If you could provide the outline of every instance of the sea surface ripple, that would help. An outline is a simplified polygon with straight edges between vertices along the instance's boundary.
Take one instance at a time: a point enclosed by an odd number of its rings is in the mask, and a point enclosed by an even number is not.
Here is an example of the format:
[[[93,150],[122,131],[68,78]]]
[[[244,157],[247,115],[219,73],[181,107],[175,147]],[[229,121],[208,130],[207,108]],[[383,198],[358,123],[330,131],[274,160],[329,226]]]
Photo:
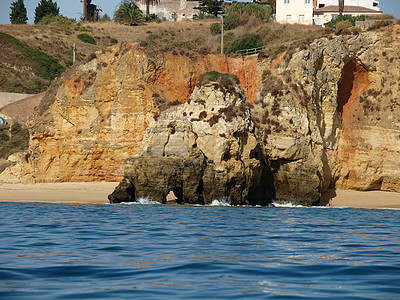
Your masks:
[[[283,208],[141,205],[89,205],[26,203],[3,203],[0,208],[0,299],[228,299],[330,299],[340,297],[346,299],[400,299],[400,210],[373,210],[342,208]]]

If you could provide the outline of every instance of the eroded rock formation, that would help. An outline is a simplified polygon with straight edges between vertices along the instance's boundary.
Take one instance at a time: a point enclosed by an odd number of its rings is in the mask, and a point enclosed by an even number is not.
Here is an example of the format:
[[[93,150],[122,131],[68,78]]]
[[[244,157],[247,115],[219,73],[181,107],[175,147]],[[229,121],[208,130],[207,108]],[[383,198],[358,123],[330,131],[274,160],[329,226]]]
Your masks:
[[[138,156],[125,160],[125,178],[109,198],[112,203],[128,201],[149,197],[153,200],[165,203],[168,194],[173,193],[177,203],[208,204],[215,200],[224,199],[233,205],[265,205],[272,200],[274,194],[271,174],[265,160],[261,144],[250,116],[250,107],[245,101],[244,93],[236,84],[228,83],[228,78],[223,81],[201,83],[207,79],[202,78],[187,103],[170,108],[162,113],[150,123],[142,143],[142,148]]]
[[[384,29],[347,36],[335,36],[315,41],[304,50],[296,53],[289,59],[284,59],[272,69],[263,55],[244,58],[227,58],[223,56],[181,56],[170,53],[145,53],[132,44],[116,46],[103,53],[91,57],[89,62],[66,74],[47,94],[38,111],[31,121],[30,153],[19,163],[2,173],[3,178],[19,177],[28,182],[82,181],[119,180],[123,177],[124,159],[138,155],[145,132],[150,123],[163,119],[163,112],[174,104],[186,103],[193,91],[200,73],[214,70],[238,75],[248,102],[252,104],[252,117],[262,136],[262,144],[272,169],[277,198],[311,204],[317,203],[324,192],[331,188],[366,190],[375,189],[400,192],[400,88],[399,25],[392,25]],[[184,132],[189,132],[183,123],[179,123]],[[183,192],[177,191],[183,200]]]
[[[400,58],[398,54],[399,39],[394,32],[398,32],[400,27],[394,26],[392,30],[364,33],[354,36],[337,37],[319,40],[310,45],[309,49],[296,53],[287,65],[282,64],[276,72],[265,72],[261,90],[254,109],[255,118],[262,131],[266,152],[271,157],[277,198],[297,201],[313,205],[328,188],[367,190],[377,189],[400,192],[400,108],[399,104],[400,84],[399,70]]]
[[[160,53],[146,54],[133,44],[113,46],[101,54],[94,54],[88,58],[88,62],[65,74],[47,93],[37,113],[30,121],[30,141],[29,158],[4,172],[0,178],[4,181],[12,181],[18,178],[24,182],[101,181],[118,181],[122,179],[124,160],[137,154],[146,129],[156,114],[172,105],[187,102],[201,73],[214,70],[225,73],[229,72],[237,75],[243,83],[242,86],[250,102],[255,99],[261,77],[257,75],[257,57],[244,58],[229,58],[219,55],[176,56],[171,53]],[[246,84],[251,80],[253,84]]]

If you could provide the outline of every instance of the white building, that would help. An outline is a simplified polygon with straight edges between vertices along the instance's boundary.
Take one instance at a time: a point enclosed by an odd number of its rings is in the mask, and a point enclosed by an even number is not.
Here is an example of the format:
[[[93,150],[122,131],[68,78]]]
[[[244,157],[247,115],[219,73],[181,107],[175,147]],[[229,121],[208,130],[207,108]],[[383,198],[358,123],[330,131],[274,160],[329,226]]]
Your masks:
[[[339,11],[338,0],[276,0],[276,21],[280,23],[296,23],[310,25],[314,24],[320,26],[329,22],[339,15]],[[375,15],[382,14],[378,6],[380,1],[372,0],[344,0],[344,9],[343,14],[355,16],[362,15]]]
[[[296,23],[309,25],[313,25],[313,0],[276,0],[276,21],[280,23]]]
[[[362,15],[368,16],[379,15],[384,13],[378,9],[379,1],[367,0],[345,0],[344,5],[343,15],[359,16]],[[337,0],[318,0],[314,10],[314,24],[320,26],[330,22],[331,20],[336,18],[339,14],[339,8]]]
[[[171,21],[180,21],[186,19],[193,19],[193,16],[199,11],[193,8],[200,6],[199,1],[175,0],[162,0],[155,4],[150,4],[150,14],[156,14],[159,18]],[[142,12],[146,12],[146,1],[136,1],[136,3]]]
[[[378,11],[379,11],[379,1],[371,0],[345,0],[344,3],[345,6],[354,6],[372,9]],[[316,8],[322,8],[328,6],[338,6],[338,0],[319,0],[314,2],[316,2]]]

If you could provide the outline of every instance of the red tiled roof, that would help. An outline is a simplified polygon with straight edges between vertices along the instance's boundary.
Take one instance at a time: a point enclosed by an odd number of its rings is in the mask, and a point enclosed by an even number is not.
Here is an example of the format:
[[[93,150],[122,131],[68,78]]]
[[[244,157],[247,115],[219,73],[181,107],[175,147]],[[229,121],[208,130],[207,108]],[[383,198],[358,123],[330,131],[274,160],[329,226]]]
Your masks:
[[[381,11],[359,6],[345,6],[344,9],[343,13],[374,13],[379,14],[383,12]],[[320,14],[327,13],[335,12],[339,13],[339,6],[335,5],[330,5],[320,8],[314,9],[314,13]]]

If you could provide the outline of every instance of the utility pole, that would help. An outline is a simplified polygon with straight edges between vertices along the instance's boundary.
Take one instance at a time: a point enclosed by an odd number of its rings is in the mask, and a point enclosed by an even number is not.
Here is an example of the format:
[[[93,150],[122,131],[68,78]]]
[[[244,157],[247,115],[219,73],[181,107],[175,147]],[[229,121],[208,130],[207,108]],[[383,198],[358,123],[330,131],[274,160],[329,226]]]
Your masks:
[[[76,45],[74,42],[73,47],[73,63],[75,63],[76,59]]]
[[[221,15],[221,21],[222,19],[221,24],[221,54],[223,54],[223,46],[224,30],[224,15]]]

